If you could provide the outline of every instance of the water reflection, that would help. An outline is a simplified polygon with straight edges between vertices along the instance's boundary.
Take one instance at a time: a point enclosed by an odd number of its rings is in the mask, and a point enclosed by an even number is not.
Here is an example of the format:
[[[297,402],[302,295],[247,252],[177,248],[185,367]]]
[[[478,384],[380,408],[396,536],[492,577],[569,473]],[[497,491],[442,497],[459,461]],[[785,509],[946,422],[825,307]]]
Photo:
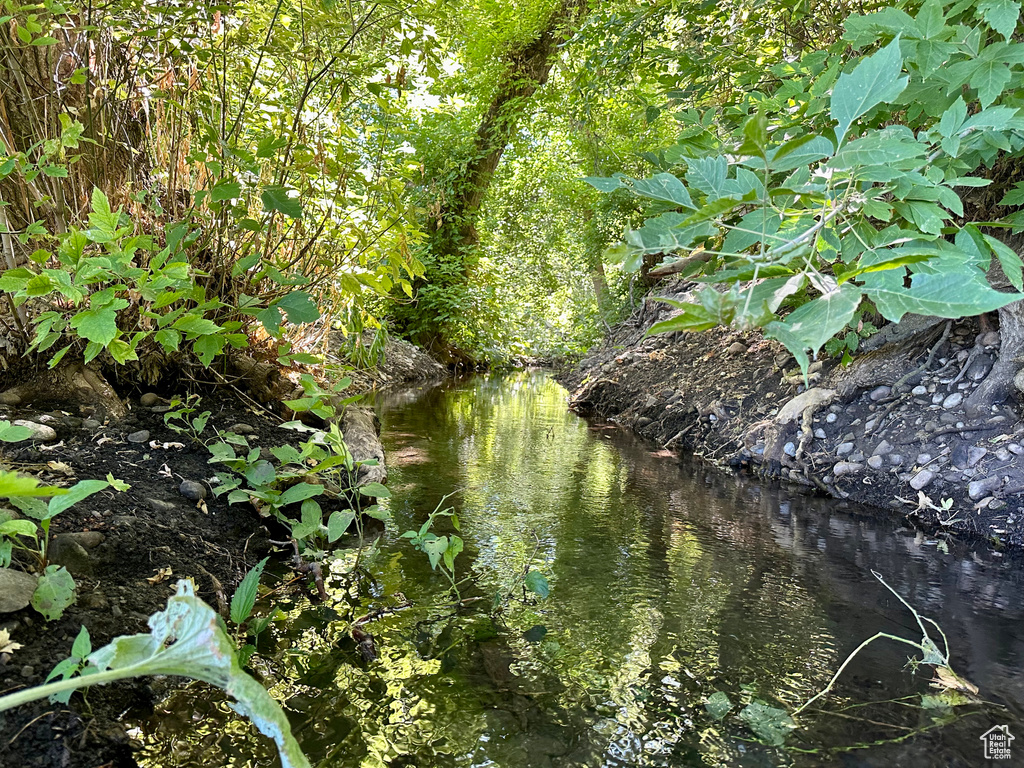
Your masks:
[[[352,554],[344,554],[332,568],[332,605],[315,606],[295,597],[254,663],[266,684],[287,706],[301,744],[316,766],[565,766],[802,765],[974,765],[981,760],[980,734],[999,722],[1022,734],[1021,569],[982,550],[955,544],[943,555],[933,541],[840,505],[765,488],[678,459],[607,426],[589,424],[565,412],[565,392],[542,373],[478,378],[381,403],[385,444],[391,463],[393,521],[361,580],[347,576]],[[862,640],[880,630],[917,640],[914,618],[870,576],[870,569],[882,572],[890,584],[947,632],[957,670],[979,686],[984,697],[1009,709],[978,705],[965,720],[905,741],[839,756],[826,748],[893,739],[927,725],[936,714],[896,703],[866,709],[845,707],[927,693],[926,679],[904,670],[908,647],[878,644],[852,664],[821,713],[810,713],[788,743],[803,752],[761,746],[735,717],[717,723],[702,704],[713,691],[725,691],[736,705],[755,698],[792,708],[824,686],[840,662]],[[143,766],[272,765],[272,749],[206,689],[198,686],[173,695],[164,706],[170,717],[142,724]],[[397,535],[418,527],[442,497],[460,488],[453,498],[466,546],[455,567],[474,581],[462,591],[481,600],[455,612],[445,591],[447,581]],[[547,601],[533,601],[519,587],[498,622],[483,608],[531,565],[547,575],[553,591]],[[414,605],[374,621],[381,658],[364,663],[349,638],[350,622],[371,611],[400,606],[407,597]]]

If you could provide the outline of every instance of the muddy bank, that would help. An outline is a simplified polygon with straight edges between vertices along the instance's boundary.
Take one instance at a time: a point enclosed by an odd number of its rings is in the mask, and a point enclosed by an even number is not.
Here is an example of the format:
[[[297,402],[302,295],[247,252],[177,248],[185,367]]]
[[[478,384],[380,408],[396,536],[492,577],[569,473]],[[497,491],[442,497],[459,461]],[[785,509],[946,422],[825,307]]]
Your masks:
[[[573,410],[611,419],[668,448],[688,450],[717,465],[795,483],[818,492],[879,507],[937,536],[953,533],[982,537],[1001,547],[1024,548],[1024,512],[1020,506],[1024,482],[1024,430],[1018,402],[1012,400],[971,413],[967,407],[971,393],[983,385],[998,354],[1000,340],[995,315],[952,322],[918,319],[886,333],[847,367],[823,356],[812,367],[809,391],[792,356],[777,342],[765,340],[760,333],[725,329],[644,337],[651,324],[670,318],[676,310],[651,298],[560,380],[570,391]],[[679,281],[659,287],[655,294],[682,300],[690,286]]]
[[[0,693],[41,684],[54,666],[68,655],[81,626],[88,628],[95,650],[116,636],[148,631],[147,617],[164,608],[179,579],[192,578],[198,596],[223,612],[243,575],[267,554],[287,564],[292,551],[270,545],[288,537],[287,529],[245,503],[232,504],[212,493],[217,467],[204,443],[214,442],[218,430],[233,430],[264,451],[285,443],[296,445],[308,436],[280,427],[283,419],[250,399],[240,399],[230,390],[203,392],[198,411],[211,411],[208,424],[196,439],[173,431],[163,422],[168,400],[156,395],[121,397],[127,416],[115,420],[60,403],[15,399],[0,405],[0,420],[23,420],[40,426],[37,439],[0,446],[3,467],[32,474],[47,484],[69,486],[80,480],[105,478],[108,474],[132,486],[122,494],[109,489],[77,504],[53,519],[52,532],[61,546],[51,545],[50,555],[71,570],[77,583],[77,600],[58,620],[47,622],[30,607],[0,614],[0,625],[20,647],[0,649]],[[133,745],[120,723],[126,713],[145,714],[170,690],[186,682],[180,678],[143,678],[89,689],[87,699],[77,693],[67,705],[39,702],[0,714],[0,768],[31,766],[135,766]],[[389,361],[377,371],[355,371],[353,386],[343,394],[438,380],[446,371],[413,346],[395,340],[388,345]],[[373,410],[352,406],[341,424],[354,457],[379,459],[379,467],[362,467],[358,482],[385,482],[386,471]],[[288,586],[272,582],[271,587],[316,592],[311,577]],[[31,559],[17,554],[11,568],[27,572],[36,569]]]

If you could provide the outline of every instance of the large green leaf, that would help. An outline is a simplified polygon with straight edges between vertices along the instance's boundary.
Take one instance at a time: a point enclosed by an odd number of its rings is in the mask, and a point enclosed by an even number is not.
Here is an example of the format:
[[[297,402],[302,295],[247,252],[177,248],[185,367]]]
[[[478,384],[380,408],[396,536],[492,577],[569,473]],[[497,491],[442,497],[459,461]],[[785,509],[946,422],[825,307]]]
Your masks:
[[[902,58],[900,51],[900,39],[898,35],[890,44],[860,62],[852,72],[841,74],[834,88],[831,100],[831,116],[837,123],[836,132],[837,142],[841,145],[853,122],[879,104],[891,102],[904,91],[909,81],[908,76],[901,76]]]
[[[103,346],[107,345],[117,336],[117,327],[116,323],[117,315],[116,311],[111,305],[103,308],[84,310],[76,314],[70,321],[71,327],[77,330],[80,336]]]
[[[302,218],[302,204],[298,196],[291,196],[290,190],[282,186],[266,186],[260,196],[266,211],[278,211],[294,219]]]
[[[109,483],[101,480],[83,480],[78,482],[65,494],[52,498],[48,505],[49,516],[52,517],[90,496],[109,487]]]
[[[796,724],[788,713],[784,710],[769,706],[762,702],[754,701],[742,710],[738,715],[762,741],[773,746],[782,746],[788,733],[796,728]]]
[[[75,582],[71,575],[64,567],[50,564],[39,578],[36,588],[31,599],[32,606],[48,621],[59,619],[67,607],[75,602]]]
[[[283,310],[289,322],[296,325],[306,323],[314,322],[320,318],[320,311],[315,301],[305,291],[292,291],[273,304]]]
[[[783,322],[793,338],[799,339],[805,347],[815,353],[833,336],[840,331],[850,322],[861,300],[861,290],[850,284],[844,284],[834,291],[804,304],[787,316]]]
[[[696,209],[685,186],[677,177],[669,173],[660,173],[648,179],[631,181],[634,193],[643,197],[675,204],[687,208]]]
[[[905,287],[902,270],[891,270],[865,276],[863,291],[875,304],[881,314],[892,322],[897,322],[907,313],[935,316],[954,319],[996,310],[1024,297],[1016,293],[1002,293],[991,288],[979,271],[943,271],[931,273],[920,272],[914,275],[910,287]]]

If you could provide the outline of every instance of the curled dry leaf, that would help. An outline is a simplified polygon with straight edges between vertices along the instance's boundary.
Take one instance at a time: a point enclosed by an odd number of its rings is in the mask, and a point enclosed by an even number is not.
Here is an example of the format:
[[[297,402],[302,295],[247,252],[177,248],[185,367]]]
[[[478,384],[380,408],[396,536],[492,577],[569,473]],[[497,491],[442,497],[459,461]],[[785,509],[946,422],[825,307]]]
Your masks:
[[[952,690],[971,695],[978,695],[979,689],[974,684],[962,677],[946,666],[935,666],[935,676],[931,681],[932,688],[947,690]]]
[[[47,467],[53,472],[65,475],[66,476],[73,476],[74,473],[71,467],[67,463],[56,461],[47,461]]]
[[[57,443],[52,445],[39,444],[37,447],[40,451],[47,452],[56,450],[65,447],[65,442],[62,440]]]
[[[161,442],[153,440],[148,445],[153,449],[160,450],[181,449],[185,449],[185,444],[178,442]]]
[[[164,464],[158,472],[158,476],[167,479],[172,479],[173,475],[172,471],[168,465]]]
[[[158,569],[156,569],[154,576],[147,579],[148,582],[152,584],[158,584],[169,578],[172,574],[172,569],[169,565]]]
[[[24,646],[22,644],[11,641],[9,630],[4,629],[0,629],[0,653],[6,653],[11,654]]]

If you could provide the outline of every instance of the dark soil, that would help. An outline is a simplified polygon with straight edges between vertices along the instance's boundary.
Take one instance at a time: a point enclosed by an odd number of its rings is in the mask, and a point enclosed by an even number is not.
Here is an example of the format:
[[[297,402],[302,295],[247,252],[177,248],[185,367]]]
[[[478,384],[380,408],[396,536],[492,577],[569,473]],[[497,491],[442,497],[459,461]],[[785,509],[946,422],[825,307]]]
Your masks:
[[[0,691],[11,692],[24,686],[41,684],[54,665],[67,656],[81,625],[88,628],[95,650],[117,635],[148,632],[147,617],[164,607],[179,578],[192,578],[199,596],[215,607],[230,597],[245,572],[269,551],[266,524],[248,504],[231,504],[210,494],[200,506],[178,493],[183,478],[204,483],[215,474],[206,449],[165,427],[162,414],[133,402],[129,416],[117,425],[88,429],[78,417],[51,410],[48,424],[56,429],[62,446],[7,447],[6,460],[11,467],[35,473],[48,483],[71,484],[77,479],[114,477],[132,485],[124,494],[109,490],[90,497],[55,518],[51,533],[97,531],[105,537],[75,575],[79,599],[59,620],[47,623],[30,608],[0,617],[0,623],[23,648],[0,656]],[[76,694],[68,707],[41,702],[0,714],[0,765],[12,768],[23,766],[134,766],[127,737],[116,724],[124,712],[145,710],[155,703],[150,680],[143,679],[89,689],[87,700]],[[232,399],[205,397],[201,407],[214,413],[203,435],[207,439],[241,421],[257,430],[249,439],[252,445],[269,446],[296,441],[298,434],[275,426],[279,421],[247,410]],[[127,434],[148,429],[151,441],[186,443],[186,448],[161,449],[127,441]],[[47,469],[47,462],[63,462],[75,476]],[[15,410],[2,418],[39,418],[39,413]],[[158,571],[171,574],[157,581]]]
[[[653,323],[669,318],[676,310],[651,298],[561,379],[572,394],[573,409],[611,419],[669,448],[691,451],[714,464],[800,485],[808,490],[872,505],[939,538],[953,534],[985,538],[998,547],[1024,548],[1024,509],[1019,495],[1024,491],[1024,426],[1017,401],[994,405],[979,414],[966,411],[968,397],[984,382],[1000,350],[995,317],[921,323],[922,329],[861,355],[847,368],[822,353],[808,383],[814,391],[794,400],[807,391],[796,363],[780,344],[764,339],[758,331],[741,332],[720,328],[700,333],[645,334]],[[661,287],[656,294],[681,299],[691,286],[680,280]],[[793,421],[785,418],[795,407],[819,399],[819,409],[796,408]]]
[[[48,484],[69,486],[82,479],[113,477],[132,485],[128,492],[103,491],[55,517],[50,534],[96,532],[104,536],[74,572],[78,598],[59,620],[48,623],[30,607],[15,613],[0,614],[0,624],[21,647],[11,654],[0,654],[0,694],[40,684],[58,662],[67,657],[82,625],[88,629],[95,650],[119,635],[148,632],[147,617],[164,608],[179,579],[192,578],[198,596],[223,613],[243,574],[273,549],[282,563],[290,563],[292,551],[271,546],[271,540],[286,540],[288,532],[244,503],[229,505],[226,496],[213,496],[210,481],[217,471],[205,446],[169,429],[164,422],[165,401],[144,408],[137,393],[128,401],[129,416],[115,423],[97,424],[88,420],[90,413],[70,413],[58,403],[33,402],[31,408],[0,406],[0,420],[30,419],[53,427],[59,436],[48,444],[0,444],[0,460],[8,467],[36,475]],[[120,722],[128,715],[143,717],[183,679],[142,678],[88,689],[87,697],[77,692],[67,706],[39,702],[0,714],[0,768],[111,768],[136,765],[130,740]],[[211,418],[201,437],[207,441],[240,423],[252,427],[249,444],[267,449],[285,443],[297,444],[306,436],[279,426],[282,420],[251,401],[245,403],[229,392],[204,394],[199,411],[210,410]],[[353,371],[353,385],[345,394],[443,378],[445,370],[420,350],[401,340],[388,340],[386,361],[377,369]],[[207,494],[202,503],[187,500],[179,490],[184,479],[204,484]],[[151,433],[144,443],[129,442],[128,436],[143,429]],[[310,577],[294,587],[316,593]],[[13,565],[31,571],[34,564],[16,559]],[[152,444],[183,443],[185,448]],[[345,363],[337,353],[328,359]]]

